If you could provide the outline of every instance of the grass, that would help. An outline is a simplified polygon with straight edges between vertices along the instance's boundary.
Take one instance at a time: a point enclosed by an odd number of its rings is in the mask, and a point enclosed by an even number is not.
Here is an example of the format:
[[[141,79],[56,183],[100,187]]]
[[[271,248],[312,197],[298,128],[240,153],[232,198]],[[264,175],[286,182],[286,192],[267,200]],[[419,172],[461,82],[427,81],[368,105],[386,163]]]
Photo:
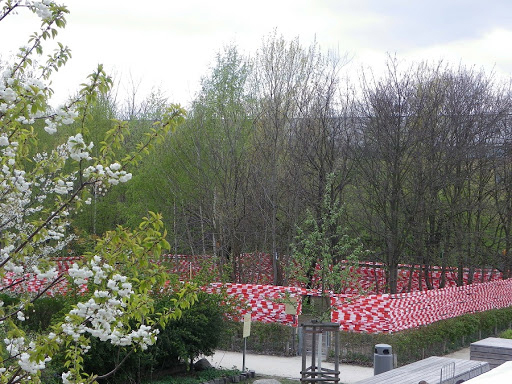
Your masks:
[[[512,329],[509,329],[503,332],[498,336],[501,338],[512,339]]]

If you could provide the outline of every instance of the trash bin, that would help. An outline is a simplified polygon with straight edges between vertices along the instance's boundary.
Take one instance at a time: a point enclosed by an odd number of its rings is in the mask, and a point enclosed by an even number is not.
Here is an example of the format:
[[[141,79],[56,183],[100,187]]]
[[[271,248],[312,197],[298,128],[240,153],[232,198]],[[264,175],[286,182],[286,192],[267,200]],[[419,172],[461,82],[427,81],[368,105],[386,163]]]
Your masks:
[[[374,363],[374,375],[377,375],[381,373],[386,372],[393,369],[393,360],[392,347],[387,344],[375,344]]]

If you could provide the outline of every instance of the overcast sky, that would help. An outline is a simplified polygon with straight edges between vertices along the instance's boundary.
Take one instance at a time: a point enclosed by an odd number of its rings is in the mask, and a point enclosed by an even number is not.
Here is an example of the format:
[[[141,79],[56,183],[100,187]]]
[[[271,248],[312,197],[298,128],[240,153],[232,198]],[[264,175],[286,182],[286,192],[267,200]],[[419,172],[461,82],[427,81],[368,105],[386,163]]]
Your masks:
[[[512,73],[512,0],[260,0],[256,1],[234,0],[163,0],[143,1],[121,0],[63,0],[71,12],[67,18],[68,24],[57,39],[72,49],[73,58],[54,79],[53,87],[59,101],[76,91],[87,75],[100,63],[126,83],[129,78],[142,82],[142,93],[153,87],[161,87],[172,101],[187,105],[199,88],[201,77],[208,74],[208,69],[223,46],[233,43],[245,54],[253,54],[261,44],[262,39],[274,30],[290,39],[298,36],[303,45],[309,45],[315,38],[323,50],[334,50],[352,57],[351,67],[382,67],[388,53],[410,61],[443,59],[449,62],[475,66],[508,78]],[[0,52],[5,59],[9,52],[26,43],[28,33],[38,26],[37,17],[24,10],[0,23]]]

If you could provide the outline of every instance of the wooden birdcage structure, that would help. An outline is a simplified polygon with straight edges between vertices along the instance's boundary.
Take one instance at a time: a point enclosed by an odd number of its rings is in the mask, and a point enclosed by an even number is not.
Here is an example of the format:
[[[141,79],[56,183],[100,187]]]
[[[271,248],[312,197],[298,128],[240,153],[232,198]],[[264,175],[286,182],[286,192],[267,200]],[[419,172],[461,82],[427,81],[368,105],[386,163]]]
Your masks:
[[[339,331],[339,324],[335,323],[324,323],[312,321],[301,325],[303,334],[301,347],[302,355],[301,383],[310,383],[314,384],[318,383],[331,382],[336,384],[339,383],[339,339],[338,335]],[[318,342],[320,335],[326,336],[330,331],[332,334],[330,339],[334,341],[334,369],[328,369],[321,366],[320,362],[322,357],[319,348],[322,344]],[[310,355],[311,363],[308,367],[308,354],[306,350],[306,345],[311,345],[311,353]]]

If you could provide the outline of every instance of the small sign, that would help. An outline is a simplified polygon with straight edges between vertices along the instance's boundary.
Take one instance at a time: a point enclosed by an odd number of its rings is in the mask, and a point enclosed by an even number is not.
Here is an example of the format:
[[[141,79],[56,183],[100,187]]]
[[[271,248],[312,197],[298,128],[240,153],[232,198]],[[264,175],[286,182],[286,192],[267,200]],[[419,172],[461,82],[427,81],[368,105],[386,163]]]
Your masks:
[[[247,313],[244,315],[243,332],[243,338],[249,337],[250,336],[251,322],[251,313]]]
[[[288,301],[284,303],[285,305],[285,314],[291,315],[295,315],[297,314],[298,300],[300,298],[296,297],[290,297]]]

